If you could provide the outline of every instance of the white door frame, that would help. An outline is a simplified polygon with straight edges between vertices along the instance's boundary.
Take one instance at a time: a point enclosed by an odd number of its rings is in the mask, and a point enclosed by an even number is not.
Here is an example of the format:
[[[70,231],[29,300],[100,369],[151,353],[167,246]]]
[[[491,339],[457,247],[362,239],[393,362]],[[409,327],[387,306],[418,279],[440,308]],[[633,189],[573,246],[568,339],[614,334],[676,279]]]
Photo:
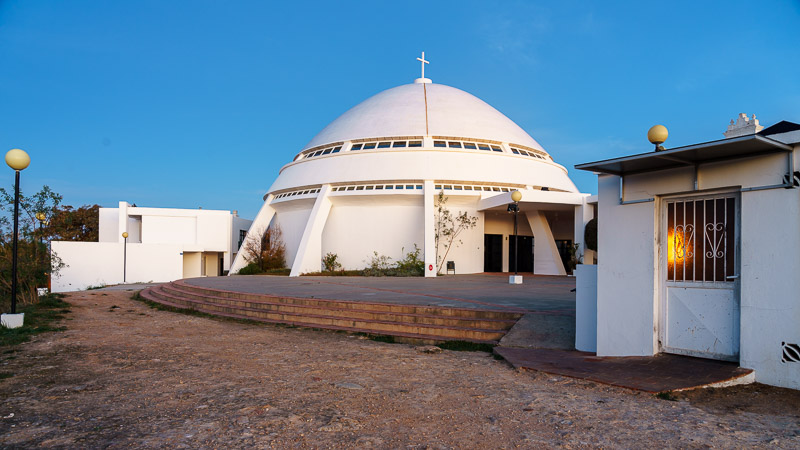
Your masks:
[[[658,329],[657,335],[659,352],[663,352],[708,358],[734,361],[739,362],[740,341],[737,345],[737,351],[735,356],[730,356],[690,350],[671,348],[667,345],[667,337],[669,320],[667,291],[668,283],[675,283],[667,281],[668,265],[668,232],[667,203],[675,201],[690,201],[703,199],[733,197],[735,206],[734,215],[734,268],[733,292],[735,303],[735,338],[740,340],[741,332],[741,281],[739,276],[741,272],[741,195],[739,190],[724,189],[678,194],[659,197],[657,215],[658,220],[657,247],[658,270],[657,271],[658,301],[656,308],[658,315],[657,325]],[[687,286],[706,287],[713,288],[713,284],[699,282],[697,283],[688,283]]]

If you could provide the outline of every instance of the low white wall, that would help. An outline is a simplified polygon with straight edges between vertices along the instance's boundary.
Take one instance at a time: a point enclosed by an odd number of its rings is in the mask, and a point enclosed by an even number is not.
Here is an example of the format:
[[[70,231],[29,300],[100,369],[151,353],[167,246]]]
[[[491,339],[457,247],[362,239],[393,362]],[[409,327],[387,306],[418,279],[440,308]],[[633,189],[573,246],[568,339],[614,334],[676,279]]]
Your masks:
[[[53,292],[64,292],[82,290],[92,286],[119,284],[123,282],[123,243],[51,241],[52,253],[56,254],[67,266],[62,269],[59,274],[52,277],[51,286]],[[182,278],[182,259],[180,246],[174,245],[129,244],[127,246],[127,274],[126,278],[128,283],[147,282],[166,282]]]
[[[578,264],[575,269],[576,281],[576,323],[575,346],[577,350],[588,352],[597,352],[597,266],[591,265]]]
[[[599,176],[598,181],[599,202],[598,211],[598,250],[597,323],[597,355],[602,356],[650,356],[658,352],[656,335],[654,331],[656,318],[655,313],[655,214],[653,202],[623,205],[619,205],[619,178],[615,176]]]
[[[767,384],[800,389],[800,363],[781,362],[781,342],[800,344],[800,277],[798,277],[800,240],[800,189],[778,189],[766,191],[744,192],[741,199],[741,302],[740,366],[755,369],[756,381]]]

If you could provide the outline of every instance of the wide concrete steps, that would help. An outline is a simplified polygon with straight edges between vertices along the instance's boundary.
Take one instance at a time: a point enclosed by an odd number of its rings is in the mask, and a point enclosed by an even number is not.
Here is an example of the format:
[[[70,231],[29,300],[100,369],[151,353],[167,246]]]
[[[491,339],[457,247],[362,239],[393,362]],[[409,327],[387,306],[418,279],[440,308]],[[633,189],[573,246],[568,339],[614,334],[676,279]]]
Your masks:
[[[405,341],[432,343],[457,340],[491,344],[496,344],[522,315],[518,313],[495,310],[406,305],[384,303],[302,298],[225,291],[195,286],[180,280],[142,290],[141,296],[148,300],[175,308],[193,310],[219,316],[306,327],[393,336]]]

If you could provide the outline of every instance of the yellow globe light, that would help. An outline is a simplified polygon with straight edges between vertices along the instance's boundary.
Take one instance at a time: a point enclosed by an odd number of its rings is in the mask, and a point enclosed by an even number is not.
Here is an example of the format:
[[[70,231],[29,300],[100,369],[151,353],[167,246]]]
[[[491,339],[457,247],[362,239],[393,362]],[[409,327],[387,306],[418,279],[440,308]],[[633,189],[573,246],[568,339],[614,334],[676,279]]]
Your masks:
[[[668,137],[668,131],[666,127],[662,125],[655,125],[649,129],[647,136],[649,141],[654,144],[657,145],[664,143]]]
[[[129,235],[127,232],[123,232],[122,235],[123,238],[127,239]]]
[[[12,149],[7,152],[5,156],[5,160],[8,166],[15,170],[19,171],[23,170],[29,166],[30,162],[30,158],[28,154],[24,151],[20,149]]]
[[[512,192],[511,197],[512,201],[517,202],[518,202],[522,199],[522,195],[520,191],[516,191],[516,190]]]
[[[38,221],[43,222],[45,221],[46,217],[46,215],[42,212],[37,212],[35,216]]]

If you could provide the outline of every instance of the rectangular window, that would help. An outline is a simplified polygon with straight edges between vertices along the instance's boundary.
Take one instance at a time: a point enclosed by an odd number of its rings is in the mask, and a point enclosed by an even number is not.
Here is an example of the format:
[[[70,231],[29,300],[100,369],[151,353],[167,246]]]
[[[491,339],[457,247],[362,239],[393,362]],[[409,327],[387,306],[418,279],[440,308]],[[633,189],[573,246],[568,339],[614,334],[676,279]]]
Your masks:
[[[378,185],[374,188],[377,190],[383,190],[384,186],[382,185]]]
[[[493,151],[497,152],[501,152],[503,151],[501,147],[493,145],[491,147]]]
[[[450,148],[462,148],[462,146],[460,142],[448,142],[449,149]]]
[[[376,143],[372,142],[373,143],[368,143],[364,144],[363,149],[374,149],[376,145]]]
[[[350,191],[354,190],[354,187],[353,186],[349,186],[345,189],[348,191]]]
[[[395,189],[401,190],[404,189],[404,186],[402,185],[397,185],[396,184]]]
[[[378,148],[390,148],[391,144],[391,142],[381,142],[378,144]]]
[[[350,149],[353,151],[361,150],[362,148],[362,144],[353,144],[352,148]]]
[[[422,147],[422,141],[410,141],[408,146],[411,147]]]
[[[478,148],[481,150],[489,151],[490,149],[489,145],[485,144],[478,144]]]
[[[734,275],[735,231],[735,199],[731,197],[667,202],[667,281],[702,282],[734,282],[727,277]]]
[[[462,186],[454,186],[454,189],[457,190],[462,190]]]
[[[416,185],[416,189],[420,190],[424,188],[423,187],[422,185]]]
[[[328,149],[324,150],[322,154],[325,155],[329,154],[330,152],[331,154],[332,149]]]
[[[513,148],[511,148],[512,153],[517,154],[519,154],[519,151],[517,149]]]
[[[406,147],[406,141],[395,141],[392,146],[394,147],[392,148],[402,148]]]
[[[394,189],[394,186],[392,185],[387,185],[386,184],[385,189],[390,190]]]
[[[466,142],[464,144],[464,148],[469,149],[475,149],[477,148],[475,144],[474,143]]]
[[[373,190],[374,188],[374,186],[366,186],[366,190]]]
[[[472,186],[464,186],[464,190],[472,190]]]
[[[322,151],[318,151],[314,153],[313,156],[316,156],[314,157],[321,155],[322,153]]]
[[[332,151],[332,153],[338,153],[341,149],[342,147],[340,146],[335,147]]]
[[[441,148],[446,147],[446,142],[444,141],[434,141],[434,147]]]

